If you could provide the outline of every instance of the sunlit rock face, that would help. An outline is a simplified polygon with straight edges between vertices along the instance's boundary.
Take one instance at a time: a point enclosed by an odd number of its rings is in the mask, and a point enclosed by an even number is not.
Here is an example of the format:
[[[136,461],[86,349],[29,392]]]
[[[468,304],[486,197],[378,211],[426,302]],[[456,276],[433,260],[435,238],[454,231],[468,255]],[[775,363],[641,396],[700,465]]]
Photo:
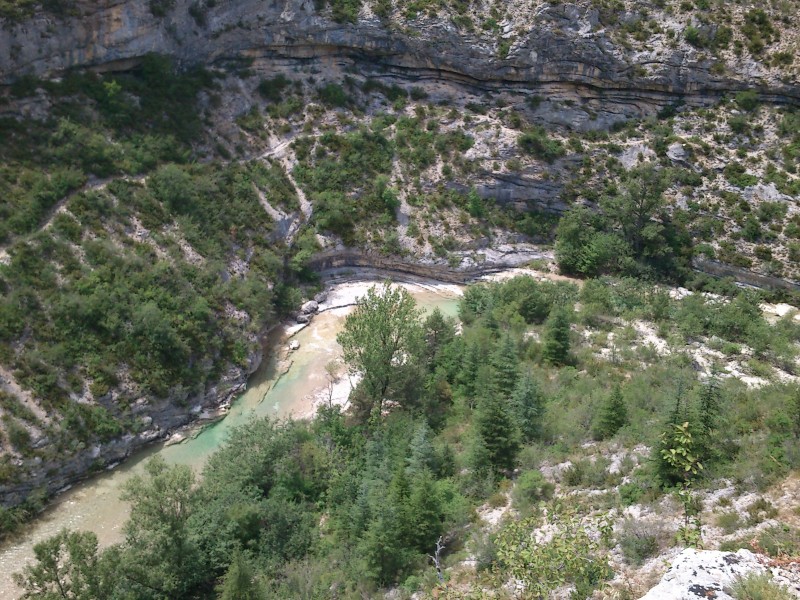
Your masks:
[[[800,575],[780,568],[769,568],[767,558],[743,549],[735,553],[727,552],[686,549],[675,560],[659,584],[648,592],[641,600],[693,600],[711,598],[718,600],[734,600],[730,590],[738,578],[754,573],[763,573],[770,571],[776,584],[782,585],[800,596]]]
[[[162,15],[154,15],[148,2],[113,0],[105,3],[79,2],[69,16],[40,12],[21,21],[5,21],[0,39],[0,82],[9,83],[21,75],[54,76],[72,67],[91,67],[102,71],[132,68],[140,56],[152,52],[171,55],[183,64],[221,64],[234,58],[285,64],[295,62],[340,63],[410,80],[436,80],[491,90],[510,89],[528,90],[549,100],[574,100],[571,111],[559,106],[553,117],[576,129],[604,127],[625,117],[640,116],[679,99],[686,104],[703,104],[733,90],[756,85],[766,101],[800,102],[800,85],[763,70],[756,75],[733,62],[723,74],[711,74],[711,58],[696,50],[655,38],[645,52],[619,46],[598,19],[597,9],[580,4],[542,5],[530,11],[514,12],[504,21],[500,37],[459,29],[447,15],[408,20],[398,15],[385,21],[374,16],[366,2],[355,23],[338,23],[316,10],[311,0],[287,0],[279,1],[235,0],[210,7],[186,0],[178,0]],[[498,52],[498,39],[508,44],[506,52]],[[545,113],[552,109],[545,103],[540,110]]]

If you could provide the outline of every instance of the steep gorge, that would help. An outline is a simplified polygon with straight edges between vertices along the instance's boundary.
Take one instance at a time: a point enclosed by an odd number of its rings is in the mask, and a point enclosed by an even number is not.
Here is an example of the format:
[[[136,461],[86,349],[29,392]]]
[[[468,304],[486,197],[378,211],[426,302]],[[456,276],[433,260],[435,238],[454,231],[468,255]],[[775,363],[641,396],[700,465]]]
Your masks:
[[[89,69],[107,78],[135,70],[151,53],[171,57],[181,69],[206,66],[221,75],[216,104],[210,94],[201,98],[208,130],[236,157],[223,160],[207,139],[197,159],[229,165],[260,163],[277,148],[284,148],[282,173],[301,163],[311,169],[312,159],[299,160],[298,142],[308,132],[311,146],[331,132],[352,132],[357,124],[378,122],[386,106],[364,89],[373,81],[383,86],[419,87],[425,100],[395,109],[401,117],[421,108],[431,121],[418,115],[415,127],[441,120],[447,132],[474,137],[479,145],[468,159],[477,165],[448,178],[439,157],[399,177],[393,167],[383,173],[407,203],[407,190],[416,181],[420,197],[441,187],[466,195],[473,187],[479,196],[513,208],[517,206],[561,213],[576,199],[592,205],[596,197],[563,197],[587,156],[594,152],[599,163],[615,152],[600,143],[547,161],[525,157],[522,168],[511,165],[519,157],[514,128],[505,124],[507,106],[564,139],[592,132],[607,136],[607,132],[668,109],[700,110],[740,91],[754,89],[769,108],[800,105],[796,66],[783,68],[764,60],[741,60],[728,49],[715,54],[684,41],[685,23],[657,13],[666,30],[643,41],[621,38],[647,9],[634,4],[609,10],[601,3],[511,3],[502,19],[493,19],[489,5],[476,6],[471,14],[488,28],[458,25],[449,8],[408,19],[400,6],[386,18],[377,17],[371,4],[362,5],[356,22],[338,22],[309,0],[210,2],[128,2],[76,2],[57,14],[40,9],[25,18],[0,20],[0,81],[4,86],[0,117],[37,119],[53,107],[33,83],[30,95],[17,99],[15,91],[31,82],[59,79],[72,70]],[[255,331],[246,335],[249,353],[223,374],[224,386],[210,384],[187,400],[187,391],[132,408],[135,417],[147,420],[143,432],[79,449],[67,463],[26,461],[29,476],[2,490],[3,504],[14,505],[42,486],[50,493],[91,470],[119,460],[131,451],[234,395],[259,360]],[[320,108],[318,117],[285,119],[277,125],[244,127],[237,120],[265,109],[253,79],[289,75],[307,102],[320,104],[316,96],[320,83],[356,81],[345,87],[360,99],[356,106]],[[443,236],[435,222],[420,254],[400,252],[400,262],[437,261],[440,271],[463,265],[464,254],[477,255],[488,243],[473,230],[456,253],[430,251]],[[780,48],[797,48],[797,31],[785,30]],[[346,242],[332,234],[323,248],[341,251]],[[289,228],[310,216],[287,208]],[[235,273],[238,257],[230,260],[225,274]],[[366,237],[371,250],[382,241]],[[411,239],[407,225],[399,226],[403,236]],[[324,265],[324,255],[307,266]],[[446,223],[453,214],[432,218]],[[279,230],[270,241],[283,242]],[[706,167],[714,175],[723,168]],[[324,149],[317,144],[313,159]]]

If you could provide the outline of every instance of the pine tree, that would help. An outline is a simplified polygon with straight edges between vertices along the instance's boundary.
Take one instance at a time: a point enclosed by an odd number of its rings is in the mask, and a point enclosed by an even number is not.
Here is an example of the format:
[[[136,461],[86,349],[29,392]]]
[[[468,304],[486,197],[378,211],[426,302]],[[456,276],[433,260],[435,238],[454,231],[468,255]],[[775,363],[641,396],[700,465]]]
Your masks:
[[[568,312],[562,308],[556,308],[550,314],[545,325],[543,352],[544,361],[553,365],[563,365],[569,362],[570,340],[570,326]]]
[[[439,308],[435,308],[432,312],[425,320],[423,326],[423,330],[425,342],[425,355],[426,365],[429,371],[433,372],[436,368],[438,364],[439,354],[443,347],[450,343],[455,336],[455,326],[452,319],[446,319]]]
[[[492,383],[495,392],[505,399],[509,398],[513,391],[516,385],[518,377],[518,361],[517,352],[514,341],[510,335],[506,334],[502,338],[492,355],[491,362],[493,369]]]
[[[716,432],[721,410],[721,395],[717,378],[713,377],[701,387],[699,401],[699,415],[697,421],[698,427],[693,431],[699,459],[703,462],[709,464],[720,456]]]
[[[438,536],[442,533],[443,523],[442,504],[439,492],[430,472],[423,472],[420,476],[416,477],[413,482],[410,496],[408,500],[409,516],[412,527],[412,545],[418,552],[430,552],[433,547]]]
[[[486,459],[489,464],[485,465],[496,471],[509,471],[514,468],[519,447],[519,433],[508,409],[508,403],[495,394],[490,393],[482,398],[476,411],[475,424],[478,435],[486,450]]]
[[[466,346],[460,370],[457,377],[457,381],[461,387],[466,398],[474,398],[476,394],[476,388],[475,384],[478,371],[481,361],[481,355],[479,345],[474,341],[470,341]]]
[[[511,405],[524,441],[529,442],[542,436],[542,421],[545,398],[536,380],[531,373],[528,373],[518,381],[511,398]]]
[[[705,433],[710,432],[716,428],[717,422],[720,412],[720,408],[721,396],[717,379],[713,377],[703,386],[700,395],[700,423]]]
[[[237,551],[221,583],[217,589],[219,600],[261,600],[266,598],[266,591],[263,585],[256,575],[247,557],[241,551]]]
[[[595,435],[598,439],[606,439],[611,437],[617,433],[628,421],[627,408],[619,385],[615,384],[609,396],[605,398],[601,405],[594,431]]]
[[[407,464],[406,469],[407,474],[412,477],[423,474],[426,470],[431,470],[435,461],[435,454],[433,446],[431,442],[431,430],[426,421],[422,421],[415,429],[411,439],[410,448],[410,455],[406,461]]]
[[[795,392],[790,401],[790,415],[792,422],[795,437],[800,437],[800,387]]]

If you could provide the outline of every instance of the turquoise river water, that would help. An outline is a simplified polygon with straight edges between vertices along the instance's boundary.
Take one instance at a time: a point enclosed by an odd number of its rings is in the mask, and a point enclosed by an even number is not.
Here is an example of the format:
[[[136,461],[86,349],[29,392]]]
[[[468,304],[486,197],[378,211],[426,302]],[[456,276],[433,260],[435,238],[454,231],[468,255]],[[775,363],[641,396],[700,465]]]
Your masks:
[[[279,334],[276,340],[277,348],[266,349],[267,354],[259,369],[248,379],[248,388],[234,402],[224,418],[203,428],[181,443],[169,445],[158,444],[140,452],[113,470],[93,477],[65,492],[17,539],[0,546],[0,598],[9,599],[20,597],[20,591],[12,581],[11,574],[19,570],[33,558],[33,545],[65,528],[94,531],[102,547],[121,541],[123,524],[128,516],[128,505],[120,499],[121,486],[133,476],[143,472],[143,465],[149,457],[159,454],[170,464],[188,464],[199,473],[209,456],[223,443],[234,428],[256,418],[268,415],[279,417],[307,417],[314,413],[315,398],[327,387],[326,366],[339,356],[340,349],[336,341],[336,336],[352,306],[342,306],[318,314],[309,325],[292,336],[301,346],[280,361],[278,350],[287,343]],[[402,284],[413,294],[419,307],[427,311],[437,307],[446,315],[455,316],[460,290],[458,286],[431,284]],[[351,303],[368,289],[371,283],[350,283],[333,287],[328,302],[335,306]]]

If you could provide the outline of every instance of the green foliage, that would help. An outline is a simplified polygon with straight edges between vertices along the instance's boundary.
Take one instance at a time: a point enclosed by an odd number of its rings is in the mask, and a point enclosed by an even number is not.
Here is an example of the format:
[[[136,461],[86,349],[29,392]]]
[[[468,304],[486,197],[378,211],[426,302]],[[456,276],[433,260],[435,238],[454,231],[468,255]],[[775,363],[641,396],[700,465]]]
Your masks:
[[[660,258],[659,254],[663,251],[660,246],[665,245],[663,226],[661,217],[664,206],[663,194],[670,182],[671,174],[648,165],[634,168],[628,174],[625,184],[620,194],[604,198],[601,203],[604,211],[622,234],[623,238],[630,246],[635,256],[645,259],[653,259]]]
[[[620,272],[626,268],[626,258],[631,254],[631,250],[619,236],[602,232],[607,226],[600,215],[583,207],[578,207],[569,210],[559,222],[556,234],[556,243],[555,248],[557,261],[561,271],[568,274],[577,274],[591,276]]]
[[[476,442],[477,446],[473,458],[473,468],[478,471],[488,468],[497,473],[505,471],[509,472],[514,469],[519,448],[519,433],[513,418],[507,402],[495,393],[490,392],[480,398],[475,416]]]
[[[737,600],[789,600],[794,597],[787,588],[774,582],[770,573],[758,573],[754,572],[739,578],[733,583],[732,590],[733,597]]]
[[[738,107],[745,111],[752,112],[759,106],[759,98],[757,92],[754,90],[739,91],[735,96],[735,101]]]
[[[99,177],[147,172],[163,161],[185,161],[190,151],[189,144],[200,136],[202,123],[194,104],[199,90],[212,86],[210,76],[202,70],[178,73],[168,59],[153,54],[143,57],[139,68],[127,74],[104,77],[88,73],[71,73],[58,82],[48,82],[42,86],[55,106],[53,118],[44,121],[0,119],[0,134],[10,141],[0,149],[0,156],[6,167],[0,171],[0,189],[4,192],[0,201],[0,242],[12,235],[24,234],[35,230],[56,204],[85,183],[90,173]],[[22,95],[29,95],[35,91],[35,87]]]
[[[345,106],[351,101],[345,90],[340,85],[333,83],[329,83],[319,89],[319,96],[321,101],[329,106],[334,107],[341,108]]]
[[[672,175],[669,171],[658,169],[650,165],[634,167],[625,176],[621,189],[601,198],[602,216],[582,207],[571,209],[561,220],[557,230],[556,257],[562,272],[594,276],[606,273],[650,274],[654,273],[670,277],[680,276],[688,268],[688,259],[691,254],[691,241],[685,228],[669,216],[665,209],[663,194],[672,181]]]
[[[70,198],[51,229],[10,246],[11,263],[1,268],[10,293],[0,303],[0,337],[10,341],[22,335],[19,311],[35,300],[35,315],[27,321],[27,343],[10,360],[21,382],[64,419],[59,420],[65,434],[55,439],[66,453],[71,438],[109,440],[130,425],[120,420],[116,404],[91,407],[67,401],[67,393],[79,390],[84,377],[96,399],[104,398],[116,383],[119,365],[124,362],[132,379],[147,393],[164,398],[175,387],[179,401],[214,377],[221,360],[247,366],[247,348],[237,338],[248,325],[224,315],[226,302],[247,312],[256,328],[271,321],[279,300],[268,289],[282,267],[263,234],[272,227],[244,167],[186,167],[170,164],[159,167],[144,186],[119,181],[111,183],[105,191],[78,194]],[[181,235],[204,258],[203,264],[191,263],[182,252],[160,258],[145,244],[133,242],[123,246],[113,243],[113,229],[135,217],[151,231],[178,221]],[[236,254],[235,246],[251,262],[247,280],[226,277],[215,261],[227,261]],[[80,243],[83,263],[69,244]]]
[[[621,388],[618,384],[613,387],[610,395],[606,397],[599,408],[596,422],[594,428],[594,435],[599,439],[606,439],[614,436],[628,421],[627,409]]]
[[[570,304],[576,298],[576,286],[561,282],[538,281],[528,276],[517,276],[501,284],[485,284],[473,285],[467,288],[459,305],[459,316],[463,322],[470,323],[480,317],[487,317],[497,322],[509,324],[520,319],[529,324],[541,324],[548,316],[554,307]]]
[[[523,441],[528,442],[538,439],[542,436],[543,429],[545,397],[537,381],[531,373],[525,373],[518,381],[510,399],[515,419],[519,427]]]
[[[548,501],[552,498],[554,491],[554,485],[546,480],[539,470],[529,470],[522,473],[517,479],[513,488],[512,495],[514,506],[517,510],[526,511],[530,509],[540,502]]]
[[[514,341],[511,336],[505,335],[499,342],[496,349],[491,358],[491,362],[493,371],[492,384],[492,392],[498,395],[505,400],[510,399],[512,393],[515,389],[517,381],[519,376],[517,364],[517,351]]]
[[[175,0],[149,0],[149,7],[150,11],[154,16],[159,17],[165,17],[173,9],[175,4]]]
[[[362,0],[315,0],[314,5],[319,11],[327,5],[330,6],[334,20],[341,23],[348,22],[356,23]]]
[[[230,565],[217,590],[219,600],[261,600],[267,598],[267,593],[265,588],[258,578],[246,555],[241,552],[236,552]]]
[[[545,325],[544,339],[543,343],[542,356],[546,363],[557,366],[565,365],[570,362],[570,324],[569,315],[566,309],[557,308],[553,310]]]
[[[623,524],[617,536],[617,540],[624,557],[627,562],[634,565],[641,565],[648,559],[658,554],[659,548],[659,541],[657,533],[653,531],[652,525],[641,523],[631,519],[627,519]]]
[[[202,579],[203,574],[200,568],[200,556],[188,526],[193,507],[195,477],[190,467],[184,465],[168,466],[159,456],[148,461],[145,467],[146,477],[135,476],[125,484],[121,499],[131,503],[130,517],[124,527],[126,546],[126,559],[122,568],[124,578],[132,589],[147,598],[153,589],[169,597],[179,597],[187,595]]]
[[[552,591],[568,583],[574,584],[579,592],[587,596],[601,583],[611,575],[607,554],[598,542],[588,535],[589,523],[582,522],[576,515],[561,505],[550,505],[545,517],[535,516],[508,524],[498,533],[496,541],[498,564],[497,573],[501,582],[513,578],[523,584],[527,595],[533,598],[547,598]],[[551,540],[541,543],[532,543],[533,531],[543,525],[553,532]]]
[[[758,178],[756,176],[748,174],[745,167],[740,163],[734,161],[727,164],[723,170],[723,172],[726,178],[731,184],[740,188],[744,188],[754,185],[758,182]]]
[[[518,145],[523,152],[534,157],[545,161],[551,163],[565,154],[565,150],[562,143],[549,137],[544,128],[535,128],[521,134],[517,141]]]
[[[674,423],[670,424],[671,429],[662,434],[661,445],[659,452],[663,461],[673,469],[681,480],[682,486],[678,493],[679,498],[684,508],[684,522],[678,532],[678,541],[690,547],[698,547],[701,543],[701,527],[695,506],[691,486],[693,478],[699,474],[704,468],[696,452],[696,442],[690,430],[690,422],[685,422],[679,425]]]
[[[278,103],[282,101],[284,92],[291,82],[285,75],[280,74],[272,78],[261,80],[256,89],[262,97],[271,102]]]
[[[53,600],[59,599],[74,600],[87,600],[108,597],[108,584],[104,581],[98,566],[98,544],[96,534],[87,532],[71,532],[65,529],[54,536],[34,546],[35,563],[25,567],[22,572],[14,574],[14,580],[24,591],[23,598],[28,599]]]
[[[380,416],[387,400],[402,401],[404,393],[417,374],[417,361],[419,356],[421,332],[419,321],[419,313],[411,296],[405,289],[391,286],[388,281],[379,289],[373,285],[358,303],[356,309],[346,318],[344,328],[337,336],[338,343],[342,346],[344,359],[353,373],[361,373],[363,377],[352,400],[362,421]]]
[[[747,39],[748,50],[755,56],[761,55],[766,45],[771,43],[776,33],[766,12],[762,9],[751,9],[745,15],[745,22],[741,30]]]
[[[314,204],[314,223],[318,229],[333,232],[342,236],[346,243],[354,243],[353,224],[357,222],[365,224],[371,221],[394,217],[395,198],[389,190],[385,177],[390,173],[394,149],[392,143],[380,133],[363,130],[343,135],[325,133],[317,140],[313,156],[299,153],[300,163],[295,169],[295,176]]]
[[[701,472],[727,477],[746,489],[768,484],[798,464],[791,409],[797,386],[777,385],[748,389],[730,378],[702,386],[686,360],[664,357],[643,369],[640,361],[599,370],[580,348],[575,353],[576,369],[535,365],[540,347],[525,334],[539,328],[540,321],[522,318],[527,295],[543,293],[554,312],[573,305],[578,290],[571,286],[533,283],[522,277],[505,283],[471,286],[465,293],[461,311],[470,316],[458,335],[453,322],[435,311],[419,324],[415,309],[401,319],[402,293],[372,290],[375,306],[394,296],[388,308],[378,309],[417,331],[407,350],[378,362],[377,372],[415,362],[405,384],[391,384],[382,410],[369,410],[369,427],[365,427],[357,389],[349,413],[326,407],[310,422],[256,420],[237,430],[209,461],[198,484],[187,469],[152,463],[127,491],[134,505],[124,544],[98,553],[91,572],[105,587],[103,597],[193,597],[207,595],[216,585],[236,597],[267,588],[268,597],[326,596],[332,589],[377,592],[377,586],[393,586],[407,579],[412,587],[441,535],[447,551],[466,543],[462,533],[476,503],[507,503],[507,487],[497,488],[497,476],[523,466],[509,495],[525,519],[506,524],[495,541],[480,544],[481,565],[493,565],[498,582],[520,577],[533,597],[572,581],[583,598],[609,574],[604,549],[610,523],[587,520],[540,503],[549,499],[554,489],[536,468],[544,456],[573,461],[562,477],[563,486],[601,489],[616,485],[622,475],[609,475],[607,459],[575,458],[591,435],[598,402],[610,402],[609,389],[625,373],[624,404],[628,419],[618,443],[633,441],[655,448],[655,464],[622,466],[632,480],[617,489],[622,504],[648,502],[660,493],[658,485],[679,486],[686,517],[680,541],[696,545],[696,499],[687,483],[702,484]],[[604,327],[616,319],[653,319],[669,333],[700,322],[700,332],[725,331],[731,336],[761,335],[777,346],[798,335],[788,322],[772,327],[762,322],[757,297],[746,294],[723,303],[697,294],[673,301],[662,290],[632,279],[587,281],[580,292],[579,324],[586,310]],[[627,561],[641,563],[661,546],[662,532],[623,524],[616,539]],[[767,528],[758,540],[771,553],[798,553],[798,533],[789,527]],[[750,524],[770,517],[775,509],[764,500],[750,505]],[[530,544],[533,529],[551,525],[555,536],[540,544]],[[362,338],[380,340],[388,319],[375,318],[373,335]],[[519,450],[520,436],[545,442]],[[0,521],[12,527],[17,515],[0,511]],[[599,531],[604,542],[585,540],[586,530]],[[4,400],[21,422],[32,417]],[[666,422],[662,440],[655,422]],[[151,587],[171,590],[159,595]]]

